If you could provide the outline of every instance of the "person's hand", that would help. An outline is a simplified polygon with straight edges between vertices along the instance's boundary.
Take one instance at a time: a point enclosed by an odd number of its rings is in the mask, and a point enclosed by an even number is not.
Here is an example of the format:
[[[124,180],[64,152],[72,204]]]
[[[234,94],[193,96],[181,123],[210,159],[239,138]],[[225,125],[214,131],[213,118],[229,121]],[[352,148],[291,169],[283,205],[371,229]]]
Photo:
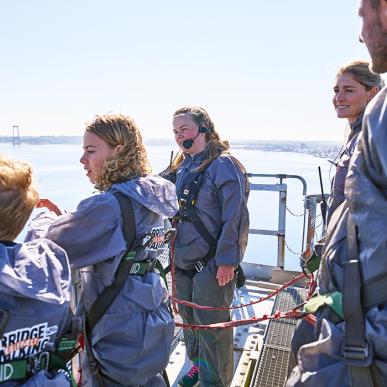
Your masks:
[[[48,199],[39,199],[38,204],[37,202],[36,208],[41,208],[45,207],[49,210],[54,212],[57,215],[62,215],[62,213],[60,209],[52,202]]]
[[[218,268],[216,277],[220,286],[224,286],[228,283],[232,281],[234,277],[234,266],[232,265],[219,265]]]

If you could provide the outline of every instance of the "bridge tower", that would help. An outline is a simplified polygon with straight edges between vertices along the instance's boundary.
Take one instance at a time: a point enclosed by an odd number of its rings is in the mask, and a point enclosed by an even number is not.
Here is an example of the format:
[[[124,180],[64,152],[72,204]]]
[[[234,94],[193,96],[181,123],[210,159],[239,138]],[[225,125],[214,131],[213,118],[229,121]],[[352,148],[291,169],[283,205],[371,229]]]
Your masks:
[[[13,125],[12,132],[12,144],[15,145],[20,145],[20,141],[19,126],[17,125]]]

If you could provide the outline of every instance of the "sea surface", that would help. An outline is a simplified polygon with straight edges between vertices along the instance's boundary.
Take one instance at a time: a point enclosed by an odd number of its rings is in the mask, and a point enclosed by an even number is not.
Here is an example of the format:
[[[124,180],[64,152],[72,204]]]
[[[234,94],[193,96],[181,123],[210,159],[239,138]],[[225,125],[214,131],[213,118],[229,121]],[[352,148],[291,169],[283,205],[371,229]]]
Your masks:
[[[48,198],[57,204],[60,208],[69,210],[74,209],[80,201],[93,193],[93,187],[86,176],[82,166],[79,161],[82,154],[82,145],[33,145],[23,144],[16,146],[9,144],[0,144],[0,152],[30,162],[34,168],[36,185],[42,198]],[[318,176],[318,165],[322,171],[324,191],[329,193],[330,187],[330,175],[335,174],[326,159],[320,158],[305,154],[281,152],[267,152],[236,147],[232,152],[245,166],[249,173],[299,175],[307,181],[307,194],[321,193],[320,184]],[[299,269],[299,259],[297,255],[302,249],[304,198],[302,194],[303,187],[299,180],[289,178],[282,182],[288,185],[286,223],[286,235],[285,268],[293,270]],[[270,192],[252,191],[249,200],[250,228],[274,230],[278,229],[278,192]],[[271,265],[276,265],[277,255],[277,238],[273,236],[250,235],[245,261]],[[160,172],[170,163],[171,151],[178,150],[165,145],[148,145],[147,150],[154,173]],[[279,183],[278,179],[272,178],[253,178],[250,182],[260,184],[268,184]],[[17,240],[22,240],[25,234],[24,230]],[[321,216],[316,221],[316,225],[321,224]]]

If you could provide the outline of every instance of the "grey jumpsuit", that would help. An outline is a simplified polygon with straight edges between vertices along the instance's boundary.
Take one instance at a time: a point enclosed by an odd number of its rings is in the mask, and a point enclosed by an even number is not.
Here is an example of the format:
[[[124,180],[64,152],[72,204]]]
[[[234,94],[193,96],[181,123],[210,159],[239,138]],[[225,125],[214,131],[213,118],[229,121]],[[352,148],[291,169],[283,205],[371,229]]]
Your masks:
[[[356,147],[361,129],[363,114],[360,115],[351,126],[351,130],[348,139],[343,151],[340,155],[336,168],[336,172],[332,183],[331,192],[328,200],[327,219],[327,224],[329,223],[335,210],[345,201],[345,194],[344,190],[345,186],[345,182],[351,158]],[[295,366],[298,349],[303,345],[311,342],[315,340],[315,336],[314,327],[303,319],[298,322],[297,327],[292,338],[291,346],[292,350],[289,363],[289,371]]]
[[[327,241],[320,269],[319,278],[320,294],[343,290],[343,264],[347,259],[348,254],[347,237],[347,220],[350,213],[358,228],[359,258],[361,265],[361,274],[363,283],[387,274],[387,132],[387,89],[385,86],[368,105],[364,116],[362,132],[351,161],[345,185],[346,199],[342,206],[334,213],[327,231]],[[287,387],[296,386],[331,387],[351,385],[345,359],[343,355],[343,343],[346,330],[345,321],[336,322],[322,316],[318,322],[315,342],[302,346],[299,351],[298,364],[287,383]],[[365,336],[370,348],[372,362],[381,380],[379,385],[387,386],[387,302],[368,308],[365,314]]]
[[[327,224],[328,224],[331,217],[336,208],[344,201],[345,197],[344,189],[345,185],[345,181],[348,171],[350,160],[358,141],[358,139],[361,129],[363,114],[360,115],[350,127],[351,129],[347,142],[344,149],[339,158],[336,168],[335,176],[332,183],[331,193],[328,201]]]
[[[219,286],[216,276],[218,265],[232,265],[236,267],[242,260],[247,241],[249,221],[247,206],[246,180],[244,175],[231,157],[227,155],[223,155],[216,158],[205,171],[204,175],[195,204],[196,212],[214,239],[218,240],[216,254],[201,272],[194,272],[194,262],[206,255],[209,247],[195,228],[191,222],[176,223],[177,235],[175,246],[176,288],[178,298],[209,306],[231,306],[235,284],[235,279],[223,287]],[[230,386],[233,374],[233,333],[232,328],[220,330],[199,330],[184,329],[184,336],[189,359],[199,366],[199,380],[201,386]],[[184,322],[194,324],[207,324],[231,320],[230,311],[206,311],[180,306],[180,313]],[[185,179],[189,179],[189,175],[206,157],[205,151],[191,157],[187,155],[177,172],[176,189],[178,193]]]
[[[13,371],[12,364],[7,365],[3,364],[31,357],[37,357],[41,353],[47,351],[46,343],[57,344],[65,328],[69,310],[70,290],[71,284],[69,263],[65,251],[54,243],[49,240],[41,238],[27,243],[0,242],[0,309],[9,312],[9,319],[4,328],[0,343],[0,373],[3,381],[0,386],[9,387],[23,386],[30,387],[70,387],[70,382],[62,372],[41,370],[35,373],[26,381],[21,380],[7,381],[12,379]]]
[[[166,180],[157,176],[147,176],[114,185],[106,192],[87,198],[80,203],[76,211],[60,216],[49,227],[45,235],[67,250],[72,268],[81,270],[83,293],[80,309],[88,311],[99,293],[112,282],[116,270],[126,249],[126,243],[123,232],[120,207],[112,192],[118,191],[129,197],[132,201],[136,226],[137,239],[153,230],[161,230],[164,225],[163,219],[174,215],[177,209],[177,203],[174,185]],[[143,386],[156,387],[166,385],[158,374],[167,366],[174,328],[174,323],[165,301],[168,295],[160,276],[152,271],[141,276],[130,275],[115,300],[93,330],[91,337],[93,353],[99,364],[107,386]],[[136,262],[155,258],[160,251],[150,246],[136,256]],[[86,360],[83,365],[83,386],[98,386],[95,376],[90,375]]]

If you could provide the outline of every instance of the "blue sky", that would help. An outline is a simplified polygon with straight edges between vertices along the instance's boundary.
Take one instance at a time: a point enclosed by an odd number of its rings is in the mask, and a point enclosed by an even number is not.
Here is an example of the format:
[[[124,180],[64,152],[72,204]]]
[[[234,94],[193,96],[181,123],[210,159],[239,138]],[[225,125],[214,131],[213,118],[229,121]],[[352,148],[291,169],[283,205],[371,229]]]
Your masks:
[[[0,135],[10,135],[13,124],[18,124],[22,135],[81,135],[86,122],[95,115],[112,112],[131,115],[137,122],[145,137],[168,137],[172,135],[171,117],[174,110],[185,105],[200,105],[208,110],[222,136],[230,139],[273,140],[342,140],[346,122],[336,118],[331,102],[334,77],[339,66],[355,59],[369,59],[366,47],[358,42],[360,19],[357,15],[358,0],[267,0],[194,0],[0,0]]]

